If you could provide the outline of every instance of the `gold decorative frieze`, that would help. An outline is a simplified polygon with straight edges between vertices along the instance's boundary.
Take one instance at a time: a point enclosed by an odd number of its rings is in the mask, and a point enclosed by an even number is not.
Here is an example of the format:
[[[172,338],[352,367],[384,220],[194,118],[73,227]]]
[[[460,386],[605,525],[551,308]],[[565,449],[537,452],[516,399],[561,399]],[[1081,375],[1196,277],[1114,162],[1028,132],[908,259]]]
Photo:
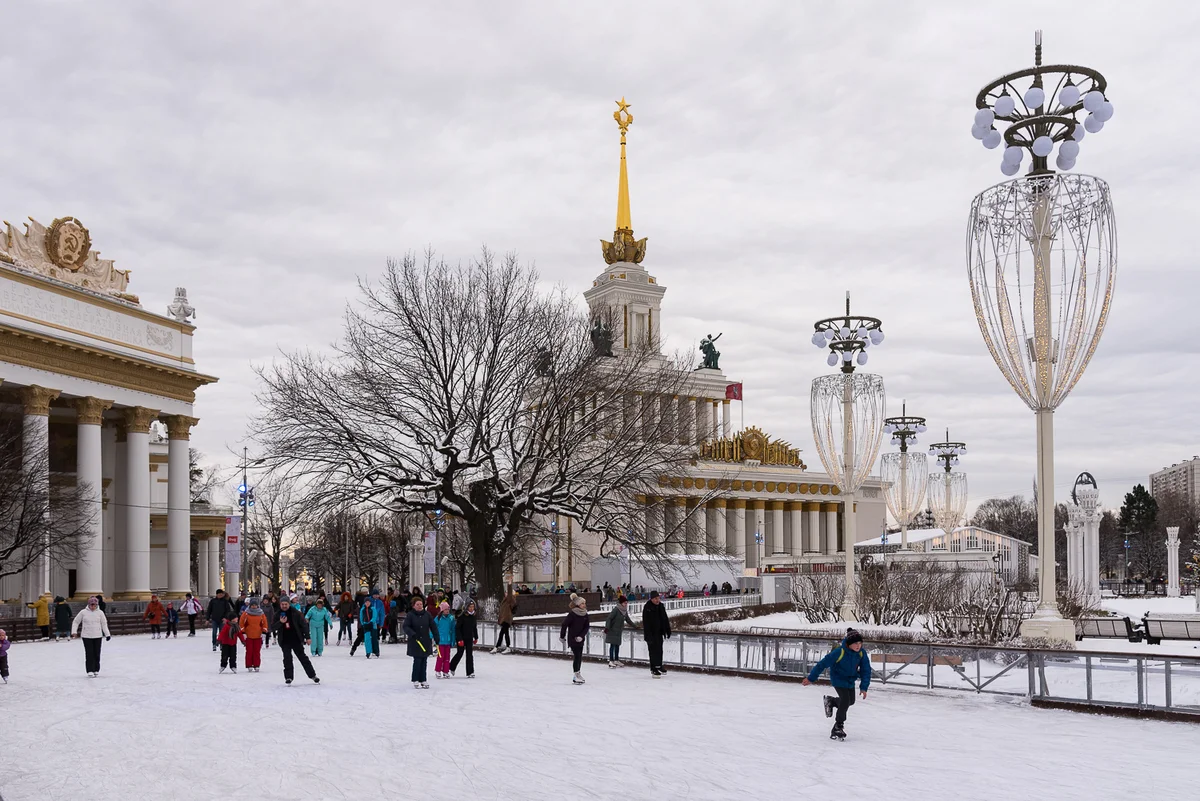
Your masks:
[[[700,458],[714,461],[733,462],[737,463],[753,460],[765,465],[780,465],[797,467],[807,469],[800,456],[800,451],[783,440],[772,440],[761,430],[755,427],[751,427],[733,437],[716,439],[702,443],[700,447]]]

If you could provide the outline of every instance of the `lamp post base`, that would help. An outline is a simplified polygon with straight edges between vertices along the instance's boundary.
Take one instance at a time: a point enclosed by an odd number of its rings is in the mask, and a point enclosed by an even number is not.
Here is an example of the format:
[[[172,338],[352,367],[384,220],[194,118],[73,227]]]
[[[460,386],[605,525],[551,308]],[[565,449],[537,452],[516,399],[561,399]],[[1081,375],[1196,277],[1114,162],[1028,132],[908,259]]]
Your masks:
[[[856,604],[852,601],[845,601],[840,608],[839,613],[841,620],[845,622],[857,622],[857,613]]]
[[[1051,617],[1035,617],[1022,621],[1020,629],[1020,633],[1023,638],[1035,638],[1074,643],[1076,631],[1074,622],[1057,616]]]

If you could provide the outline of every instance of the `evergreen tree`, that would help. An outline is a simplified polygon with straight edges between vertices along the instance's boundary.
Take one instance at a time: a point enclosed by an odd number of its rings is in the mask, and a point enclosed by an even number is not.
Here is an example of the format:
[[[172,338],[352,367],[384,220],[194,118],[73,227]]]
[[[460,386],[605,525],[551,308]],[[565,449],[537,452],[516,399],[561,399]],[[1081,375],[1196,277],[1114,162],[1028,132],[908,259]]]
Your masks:
[[[1126,496],[1120,512],[1120,525],[1130,542],[1130,561],[1135,572],[1149,577],[1161,572],[1165,563],[1165,547],[1161,547],[1153,542],[1158,514],[1158,503],[1142,484],[1137,484]]]

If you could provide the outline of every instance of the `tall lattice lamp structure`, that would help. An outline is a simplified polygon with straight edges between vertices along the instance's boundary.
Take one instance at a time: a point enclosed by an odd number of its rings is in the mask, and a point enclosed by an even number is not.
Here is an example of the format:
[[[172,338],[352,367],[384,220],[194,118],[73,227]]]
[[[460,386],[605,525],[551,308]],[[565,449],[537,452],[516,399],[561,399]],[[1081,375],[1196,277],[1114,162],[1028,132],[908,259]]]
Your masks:
[[[950,440],[947,429],[945,441],[932,444],[929,449],[943,470],[931,473],[928,478],[928,492],[931,508],[935,521],[935,525],[946,533],[948,539],[961,522],[965,512],[968,494],[967,487],[967,474],[960,472],[952,472],[953,467],[958,464],[958,456],[966,454],[966,443]]]
[[[1054,523],[1053,414],[1079,380],[1096,349],[1110,311],[1116,275],[1117,247],[1115,220],[1108,184],[1093,176],[1063,173],[1074,168],[1083,137],[1100,132],[1113,115],[1105,78],[1095,70],[1077,65],[1042,65],[1041,31],[1035,38],[1035,65],[994,79],[977,94],[973,134],[989,149],[1006,142],[1001,168],[1005,175],[1016,175],[1027,151],[1033,156],[1028,174],[984,190],[972,203],[967,239],[968,274],[977,321],[989,352],[1018,396],[1035,412],[1037,424],[1038,537],[1040,566],[1038,611],[1021,627],[1024,635],[1071,641],[1074,626],[1060,617],[1056,599]],[[1057,146],[1056,166],[1062,173],[1051,171],[1047,161]],[[1006,122],[1003,134],[995,127]]]
[[[884,338],[880,319],[850,314],[850,293],[846,293],[846,315],[816,321],[812,342],[816,347],[829,350],[827,364],[832,367],[841,366],[838,374],[817,377],[812,383],[810,405],[814,437],[818,453],[825,469],[839,489],[844,503],[845,594],[840,613],[843,621],[857,620],[854,550],[856,531],[854,496],[872,469],[880,446],[886,404],[883,380],[879,375],[855,372],[855,367],[867,364],[868,348],[880,345]]]
[[[883,432],[891,435],[891,444],[900,448],[899,452],[883,454],[880,459],[880,476],[885,485],[885,498],[889,511],[901,528],[901,548],[906,550],[908,546],[908,528],[914,514],[920,510],[925,498],[928,473],[926,457],[924,453],[909,451],[908,446],[917,442],[917,436],[926,431],[926,418],[906,415],[906,403],[902,403],[902,416],[885,418]]]

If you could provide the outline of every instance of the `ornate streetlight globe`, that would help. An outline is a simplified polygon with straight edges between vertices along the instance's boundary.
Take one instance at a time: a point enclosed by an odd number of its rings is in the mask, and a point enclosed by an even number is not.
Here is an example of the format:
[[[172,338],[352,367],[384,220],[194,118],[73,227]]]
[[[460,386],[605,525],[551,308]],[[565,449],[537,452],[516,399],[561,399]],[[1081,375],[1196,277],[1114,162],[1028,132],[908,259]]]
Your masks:
[[[1033,155],[1027,175],[986,189],[972,202],[967,241],[968,273],[976,317],[987,348],[1007,381],[1036,415],[1039,540],[1039,609],[1021,628],[1027,636],[1072,640],[1074,626],[1060,617],[1056,602],[1053,470],[1053,414],[1080,379],[1097,346],[1111,307],[1117,264],[1115,219],[1108,184],[1094,176],[1057,174],[1048,167],[1049,156],[1056,144],[1060,153],[1055,163],[1060,170],[1072,170],[1084,135],[1098,132],[1113,114],[1104,77],[1094,70],[1074,65],[1041,65],[1041,36],[1037,34],[1034,66],[1005,75],[983,87],[976,99],[975,126],[989,140],[997,121],[1009,123],[1002,136],[1008,144],[1001,166],[1006,175],[1015,175],[1026,151]]]
[[[882,378],[877,375],[854,372],[856,367],[866,364],[868,348],[882,343],[884,337],[880,319],[851,315],[849,293],[846,294],[846,315],[818,320],[812,340],[814,345],[830,351],[827,363],[831,366],[841,365],[840,374],[821,376],[813,380],[810,406],[814,437],[819,457],[826,471],[840,490],[844,500],[845,594],[840,613],[843,620],[852,621],[857,619],[854,567],[854,545],[856,538],[854,495],[871,471],[880,446],[885,408],[885,394]]]
[[[927,479],[927,462],[925,454],[908,450],[909,444],[916,444],[918,434],[926,431],[926,418],[906,415],[906,402],[902,407],[902,416],[885,418],[883,432],[891,435],[891,444],[899,446],[900,452],[883,454],[880,460],[880,476],[885,485],[885,499],[890,512],[901,528],[901,549],[908,549],[908,527],[913,515],[920,510],[925,498]]]
[[[958,456],[966,453],[966,446],[964,442],[950,441],[947,429],[945,441],[932,444],[929,450],[942,465],[943,471],[931,473],[928,478],[928,492],[931,510],[937,527],[942,529],[948,538],[961,523],[965,512],[968,494],[966,473],[952,472],[952,468],[958,464]]]

